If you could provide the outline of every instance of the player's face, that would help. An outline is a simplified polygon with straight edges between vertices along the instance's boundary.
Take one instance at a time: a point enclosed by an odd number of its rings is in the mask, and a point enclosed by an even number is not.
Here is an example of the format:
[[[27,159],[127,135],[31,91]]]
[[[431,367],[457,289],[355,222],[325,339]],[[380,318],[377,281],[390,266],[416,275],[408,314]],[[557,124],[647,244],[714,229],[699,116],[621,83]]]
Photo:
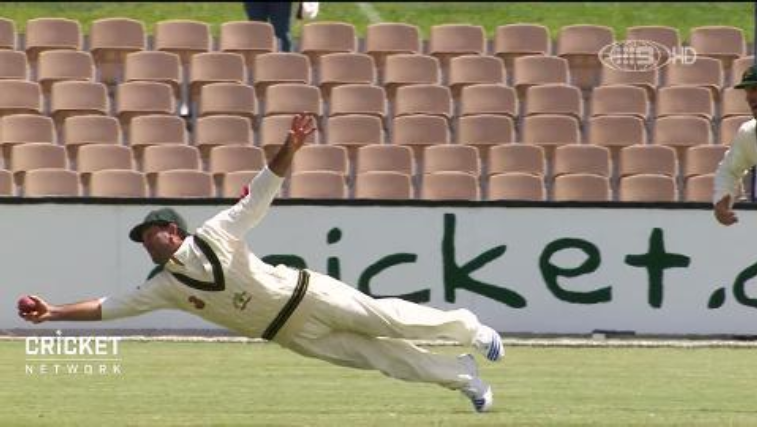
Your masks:
[[[747,103],[748,103],[752,111],[753,116],[757,119],[757,86],[753,87],[749,87],[745,89]]]
[[[143,245],[152,259],[157,264],[163,264],[167,262],[179,246],[176,242],[176,234],[175,226],[171,225],[165,226],[157,225],[153,225],[146,228],[142,234]]]

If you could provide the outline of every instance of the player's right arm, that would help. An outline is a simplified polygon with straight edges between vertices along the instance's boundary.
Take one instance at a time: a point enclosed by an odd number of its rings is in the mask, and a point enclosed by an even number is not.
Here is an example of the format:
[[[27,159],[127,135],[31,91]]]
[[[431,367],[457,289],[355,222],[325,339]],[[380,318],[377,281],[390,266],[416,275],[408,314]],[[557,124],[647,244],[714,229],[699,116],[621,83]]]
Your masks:
[[[741,187],[741,181],[751,167],[757,165],[757,149],[754,145],[754,138],[751,134],[755,130],[754,125],[751,121],[746,123],[740,128],[729,149],[720,163],[715,174],[713,198],[713,208],[716,219],[723,225],[730,225],[737,222],[738,218],[732,209]]]
[[[47,321],[97,321],[102,319],[101,314],[101,304],[102,298],[96,299],[92,299],[70,304],[60,305],[54,305],[49,303],[37,296],[31,295],[30,298],[35,301],[36,305],[35,311],[24,313],[18,313],[22,318],[35,324]]]

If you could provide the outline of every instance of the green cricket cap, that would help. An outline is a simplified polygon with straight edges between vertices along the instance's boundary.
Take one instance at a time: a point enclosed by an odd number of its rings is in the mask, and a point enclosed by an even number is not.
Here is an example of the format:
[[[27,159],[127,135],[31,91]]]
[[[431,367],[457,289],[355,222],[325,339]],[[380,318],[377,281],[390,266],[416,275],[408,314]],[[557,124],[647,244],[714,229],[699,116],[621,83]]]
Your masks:
[[[752,65],[743,73],[742,77],[742,81],[738,84],[733,87],[738,89],[742,89],[757,86],[757,65]]]
[[[142,232],[148,227],[152,225],[167,225],[172,223],[177,225],[179,229],[180,229],[186,233],[187,228],[186,223],[183,217],[171,208],[161,208],[148,213],[143,222],[133,227],[129,234],[130,239],[135,242],[142,243]]]

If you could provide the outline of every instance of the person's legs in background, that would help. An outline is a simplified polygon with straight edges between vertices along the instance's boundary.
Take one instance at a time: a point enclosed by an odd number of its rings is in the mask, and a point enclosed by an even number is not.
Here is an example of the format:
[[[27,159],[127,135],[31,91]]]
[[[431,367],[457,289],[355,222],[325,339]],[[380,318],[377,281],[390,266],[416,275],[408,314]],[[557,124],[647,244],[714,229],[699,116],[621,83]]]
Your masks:
[[[244,3],[245,11],[249,20],[258,21],[268,22],[269,18],[269,7],[270,3],[263,1],[249,1]]]
[[[290,27],[291,29],[292,2],[273,2],[267,4],[270,21],[274,28],[274,32],[280,43],[280,50],[283,52],[290,52],[291,48]]]

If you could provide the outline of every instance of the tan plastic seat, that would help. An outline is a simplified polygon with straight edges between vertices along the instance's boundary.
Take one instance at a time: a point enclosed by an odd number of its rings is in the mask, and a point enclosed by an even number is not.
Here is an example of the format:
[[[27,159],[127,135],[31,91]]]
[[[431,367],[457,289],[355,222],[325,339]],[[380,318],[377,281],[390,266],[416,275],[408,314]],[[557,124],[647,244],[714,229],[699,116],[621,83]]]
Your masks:
[[[311,80],[311,65],[308,57],[299,53],[276,52],[272,53],[260,54],[255,57],[254,72],[254,86],[258,97],[265,98],[267,87],[274,84],[285,83],[291,83],[310,84]]]
[[[393,100],[397,89],[402,86],[412,84],[441,84],[441,70],[439,60],[431,56],[418,54],[395,54],[386,58],[386,62],[384,70],[383,83],[385,89],[389,100]]]
[[[721,112],[721,118],[723,119],[734,116],[738,116],[751,115],[752,113],[748,103],[746,100],[745,94],[743,89],[725,88],[722,95]]]
[[[289,198],[318,199],[344,199],[348,197],[348,192],[345,178],[343,174],[331,171],[309,171],[307,172],[293,173],[290,179],[289,194]]]
[[[154,29],[154,50],[159,51],[175,53],[181,58],[182,64],[186,65],[190,63],[191,57],[199,53],[207,52],[212,50],[212,38],[210,29],[210,25],[204,22],[189,20],[164,20],[156,23]]]
[[[19,80],[0,80],[0,116],[12,114],[42,114],[43,101],[41,88],[38,83]]]
[[[756,62],[753,54],[748,56],[744,56],[734,60],[728,74],[729,74],[729,86],[734,86],[740,82],[741,82],[744,72]]]
[[[403,145],[408,145],[413,149],[415,155],[418,160],[422,159],[422,151],[426,146],[438,144],[445,144],[450,143],[451,135],[447,122],[444,118],[437,116],[415,115],[394,118],[392,123],[393,131],[392,144]]]
[[[703,26],[690,29],[690,46],[696,51],[697,55],[709,57],[720,60],[725,70],[731,69],[732,61],[747,54],[747,47],[744,32],[741,28],[730,26]]]
[[[370,172],[395,172],[407,175],[413,176],[415,172],[415,160],[413,152],[410,147],[397,145],[383,144],[370,144],[358,148],[356,156],[356,172],[358,175]]]
[[[426,84],[415,84],[401,87],[397,89],[394,107],[394,117],[399,117],[408,115],[421,114],[440,116],[449,121],[453,114],[453,101],[450,89],[446,86]]]
[[[101,83],[80,81],[63,81],[53,84],[51,91],[50,110],[50,115],[56,123],[56,126],[61,127],[66,118],[78,115],[108,115],[110,111],[110,101],[107,94],[107,89],[105,85]]]
[[[677,187],[675,179],[669,176],[654,174],[638,174],[624,177],[620,179],[619,190],[619,201],[646,202],[673,202],[677,201]]]
[[[539,115],[525,117],[523,121],[522,136],[523,143],[542,145],[546,147],[567,144],[576,144],[581,142],[581,132],[578,119],[572,116],[562,115],[543,114]]]
[[[546,200],[546,191],[543,177],[527,173],[517,172],[494,174],[489,177],[487,200],[513,200],[542,201]]]
[[[242,84],[232,83],[213,83],[202,86],[201,93],[198,116],[202,117],[214,115],[234,115],[248,118],[254,127],[258,112],[257,99],[256,93],[254,87]]]
[[[320,73],[319,85],[324,99],[329,99],[333,88],[346,84],[364,84],[371,85],[377,82],[374,60],[371,56],[361,53],[333,53],[324,55],[320,59]]]
[[[152,174],[170,170],[201,170],[201,165],[199,151],[197,148],[186,145],[169,145],[154,145],[145,147],[142,157],[142,168],[150,180]]]
[[[610,154],[610,150],[604,146],[585,144],[570,144],[560,146],[555,149],[554,161],[554,165],[552,173],[552,177],[558,177],[562,175],[583,173],[607,177],[611,174],[612,166]]]
[[[342,146],[348,149],[349,158],[354,158],[355,151],[363,146],[371,144],[383,144],[385,139],[385,134],[381,119],[375,116],[361,115],[354,114],[334,117],[330,117],[327,121],[326,125],[327,133],[327,144]]]
[[[690,179],[686,180],[684,191],[684,201],[690,202],[711,203],[714,192],[714,182],[715,174],[706,174],[702,175],[692,176]]]
[[[292,174],[313,171],[329,171],[337,173],[347,177],[350,169],[348,156],[346,148],[340,146],[330,145],[309,145],[301,148],[293,160],[291,170]]]
[[[56,132],[55,125],[50,117],[32,114],[16,114],[5,116],[0,119],[0,145],[2,145],[4,156],[8,156],[12,147],[17,144],[34,143],[39,143],[56,144]]]
[[[23,80],[29,80],[30,75],[30,71],[26,53],[22,51],[6,50],[0,50],[0,79]]]
[[[50,196],[63,197],[78,197],[82,195],[82,191],[77,172],[63,169],[47,168],[27,171],[24,181],[24,197],[46,197]]]
[[[249,119],[244,117],[225,115],[215,115],[201,118],[197,120],[194,136],[195,146],[201,150],[203,157],[207,157],[210,150],[215,147],[229,145],[246,145],[250,146],[254,143],[252,127]]]
[[[714,99],[720,100],[720,92],[724,83],[724,74],[722,65],[719,60],[702,56],[697,56],[695,61],[690,64],[685,64],[678,62],[668,64],[664,67],[666,86],[678,86],[682,85],[699,86],[707,88],[712,92]]]
[[[731,116],[722,120],[719,127],[719,132],[718,143],[730,146],[737,133],[738,129],[746,122],[754,118],[750,114],[749,116],[743,115],[745,116]]]
[[[617,69],[602,65],[600,75],[600,87],[620,85],[640,87],[646,91],[648,100],[653,101],[656,97],[656,92],[660,82],[660,71],[656,68],[643,71],[626,71]]]
[[[245,64],[244,59],[241,55],[235,53],[215,52],[207,52],[193,55],[190,62],[190,73],[189,86],[190,102],[198,100],[202,87],[211,83],[231,83],[244,84],[247,80],[247,68]]]
[[[729,147],[725,145],[701,145],[691,147],[686,150],[686,159],[684,173],[684,179],[687,180],[696,175],[705,175],[715,173],[719,164],[722,160]]]
[[[613,85],[611,86],[600,86],[593,89],[591,96],[591,117],[611,115],[616,116],[634,116],[646,120],[649,115],[650,105],[648,94],[643,88],[630,85]]]
[[[15,145],[11,149],[9,168],[16,176],[18,181],[24,172],[36,169],[44,169],[48,168],[63,169],[68,169],[69,164],[65,149],[61,146],[47,143],[28,143]]]
[[[421,199],[430,200],[464,200],[479,201],[481,197],[478,178],[476,176],[463,172],[451,171],[427,174],[423,176],[421,191]]]
[[[477,151],[474,147],[454,144],[427,146],[424,151],[423,173],[427,174],[450,171],[456,171],[468,173],[475,176],[479,176],[481,171],[481,162]]]
[[[90,144],[121,144],[122,132],[118,120],[113,117],[97,115],[82,115],[67,118],[64,122],[63,129],[63,144],[74,153],[80,146]]]
[[[357,173],[355,181],[355,199],[403,200],[413,199],[413,189],[411,175],[393,171],[374,171],[372,172]]]
[[[681,42],[678,28],[668,26],[650,25],[644,26],[634,26],[626,28],[626,40],[643,40],[652,41],[662,45],[670,50],[681,47]]]
[[[184,120],[176,116],[162,115],[142,115],[134,118],[130,126],[128,136],[128,144],[135,152],[139,156],[146,147],[158,145],[188,145],[188,134]]]
[[[291,125],[294,115],[279,115],[264,117],[261,122],[259,137],[259,144],[266,154],[266,158],[271,159],[278,151],[283,144],[291,127]],[[320,135],[318,129],[305,139],[305,144],[318,144],[320,140]]]
[[[282,83],[267,87],[265,110],[265,116],[286,114],[309,113],[315,115],[318,119],[322,114],[322,101],[321,94],[317,87],[304,84],[294,83]]]
[[[685,147],[702,144],[711,144],[713,139],[710,121],[701,117],[691,116],[669,116],[656,119],[654,126],[654,136],[653,143],[678,147]]]
[[[312,22],[302,26],[300,42],[300,52],[306,55],[310,58],[310,62],[315,66],[319,66],[319,58],[324,55],[333,53],[346,52],[357,52],[357,38],[354,24],[342,22]]]
[[[477,84],[464,87],[461,91],[459,116],[486,114],[505,115],[513,118],[518,116],[519,107],[517,94],[513,88],[500,84]]]
[[[560,28],[557,38],[557,55],[569,61],[571,83],[583,90],[589,90],[600,82],[601,66],[598,53],[606,46],[612,44],[615,40],[614,31],[611,27],[596,25],[571,25]]]
[[[715,105],[711,91],[703,87],[678,86],[660,88],[658,92],[656,113],[656,117],[677,116],[681,115],[702,117],[708,120],[712,120],[715,113]]]
[[[491,146],[499,144],[511,143],[515,141],[515,124],[512,118],[503,115],[483,114],[475,115],[460,117],[457,124],[456,141],[458,144],[469,145],[477,148],[483,161],[486,162],[488,157],[488,152]]]
[[[111,169],[128,170],[136,170],[133,154],[129,147],[107,143],[82,145],[78,150],[76,154],[76,168],[83,178],[87,178],[89,174],[99,171]]]
[[[539,55],[549,55],[552,49],[551,42],[551,38],[547,27],[539,24],[518,23],[498,26],[495,31],[493,49],[493,54],[504,60],[505,68],[512,71],[515,59],[522,56]]]
[[[227,198],[240,198],[245,193],[245,189],[259,172],[256,170],[241,170],[239,171],[229,172],[222,175],[221,196]]]
[[[383,119],[387,112],[388,102],[384,88],[380,86],[353,84],[347,84],[333,88],[331,95],[329,113],[330,117],[353,114],[373,115]]]
[[[648,138],[645,122],[641,118],[634,116],[624,116],[609,115],[605,116],[593,117],[588,121],[589,129],[588,142],[591,144],[605,146],[612,149],[614,148],[638,144],[647,144]]]
[[[581,90],[578,87],[565,84],[543,84],[529,87],[526,92],[525,115],[550,114],[561,114],[572,116],[580,120],[583,116],[583,102]]]
[[[44,51],[58,49],[81,50],[83,45],[83,40],[81,28],[78,21],[64,18],[37,18],[28,20],[26,24],[25,37],[25,47],[30,63],[36,63],[39,53]]]
[[[5,18],[0,18],[0,49],[6,49],[13,50],[17,49],[18,39],[15,22],[13,20]]]
[[[606,176],[587,173],[570,173],[560,175],[555,178],[553,189],[552,201],[612,201],[612,191],[609,178]]]
[[[266,165],[265,154],[261,148],[248,145],[222,145],[211,148],[209,156],[209,171],[216,176],[232,172],[243,171],[258,171],[263,169]]]
[[[164,83],[145,81],[134,81],[118,85],[116,95],[116,115],[125,129],[128,129],[130,122],[135,118],[144,115],[152,115],[156,114],[171,115],[176,111],[176,102],[170,85]]]
[[[400,53],[413,54],[417,54],[422,53],[422,45],[420,33],[418,26],[406,23],[387,23],[383,22],[369,25],[366,27],[365,48],[365,52],[373,57],[378,70],[383,70],[387,56]]]
[[[223,52],[239,54],[243,56],[247,67],[250,72],[253,70],[256,56],[261,54],[274,52],[277,50],[276,41],[272,24],[267,22],[255,21],[233,21],[221,23],[220,30],[219,50]]]
[[[570,84],[569,64],[567,60],[559,57],[536,55],[519,57],[514,60],[513,73],[513,84],[518,94],[519,99],[524,100],[526,91],[530,86],[542,84],[555,83]]]
[[[123,80],[123,68],[127,54],[145,50],[147,46],[147,38],[144,24],[142,21],[126,18],[105,18],[93,21],[90,28],[90,51],[97,65],[99,72],[99,80],[107,84],[114,84]]]
[[[12,174],[9,170],[0,169],[0,196],[15,196],[15,188]]]
[[[546,159],[544,150],[541,146],[535,145],[517,143],[493,145],[489,150],[487,174],[490,176],[493,175],[511,173],[525,173],[542,177],[546,174]]]
[[[156,197],[177,198],[211,198],[215,197],[215,188],[212,176],[207,172],[195,170],[179,170],[168,170],[157,173],[154,187]]]
[[[445,24],[431,26],[428,49],[429,54],[439,59],[441,65],[444,69],[448,69],[450,61],[453,58],[464,55],[485,55],[487,50],[486,41],[486,35],[483,26],[466,24]]]
[[[455,57],[450,60],[448,78],[448,84],[455,98],[459,97],[463,88],[471,85],[482,84],[507,84],[507,77],[503,62],[499,57],[476,55],[463,55]]]
[[[142,51],[131,53],[126,55],[124,69],[124,82],[141,82],[145,81],[150,82],[164,83],[170,85],[173,92],[173,97],[177,99],[180,98],[182,77],[181,59],[177,54],[168,52],[150,51]]]
[[[626,176],[642,174],[655,174],[675,177],[678,169],[678,160],[676,151],[671,147],[660,145],[631,145],[621,149],[620,153],[618,169],[618,176],[622,177]]]
[[[149,196],[149,191],[147,181],[145,175],[141,172],[132,170],[114,169],[107,169],[97,171],[92,173],[89,182],[89,197],[96,197],[135,198],[145,198]]]

